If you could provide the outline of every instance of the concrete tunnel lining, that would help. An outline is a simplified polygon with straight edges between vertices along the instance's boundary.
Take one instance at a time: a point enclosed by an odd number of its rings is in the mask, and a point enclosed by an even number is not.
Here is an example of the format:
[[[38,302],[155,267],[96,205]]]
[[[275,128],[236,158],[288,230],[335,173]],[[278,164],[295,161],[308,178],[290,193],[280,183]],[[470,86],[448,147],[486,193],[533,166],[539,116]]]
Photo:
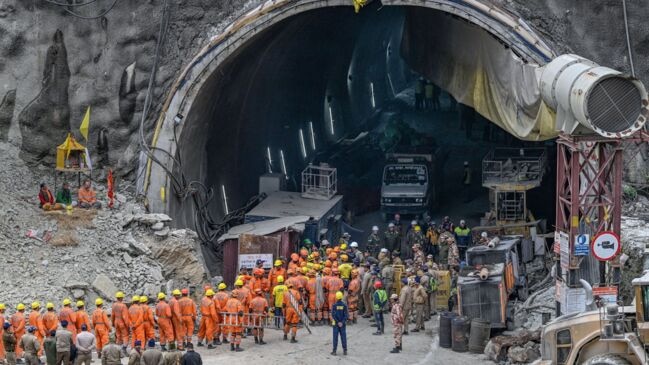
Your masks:
[[[175,123],[174,119],[177,114],[188,116],[207,81],[224,63],[243,49],[256,37],[279,22],[302,13],[317,9],[342,7],[352,10],[348,0],[306,0],[304,1],[270,1],[254,9],[213,38],[210,42],[192,61],[177,80],[164,106],[155,131],[153,145],[174,155],[177,147],[173,139]],[[531,62],[542,64],[554,55],[544,44],[539,37],[533,45],[528,38],[535,35],[525,26],[510,28],[505,23],[487,15],[471,5],[472,1],[419,1],[391,0],[382,2],[384,6],[413,6],[434,9],[451,14],[478,26],[491,34],[512,49],[519,50],[514,54],[527,56]],[[151,164],[150,173],[146,175],[144,186],[149,206],[152,211],[170,211],[170,199],[161,200],[160,188],[165,187],[168,192],[167,196],[171,195],[169,179],[164,170],[155,164]],[[510,23],[524,24],[522,21],[499,9],[491,9],[498,12],[499,17],[509,17]],[[186,119],[177,126],[176,132],[181,140],[188,123]],[[167,164],[170,169],[174,168],[172,160],[157,152],[157,157]],[[205,161],[193,161],[199,168],[206,169]]]

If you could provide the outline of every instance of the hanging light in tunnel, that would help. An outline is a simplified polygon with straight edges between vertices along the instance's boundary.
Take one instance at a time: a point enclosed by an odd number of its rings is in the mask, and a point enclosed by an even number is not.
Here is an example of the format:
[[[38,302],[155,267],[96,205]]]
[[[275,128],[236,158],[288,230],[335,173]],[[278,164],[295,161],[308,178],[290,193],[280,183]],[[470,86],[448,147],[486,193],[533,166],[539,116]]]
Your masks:
[[[268,146],[266,151],[267,153],[267,165],[268,173],[273,173],[272,166],[272,158],[270,146],[269,148]]]
[[[305,158],[307,157],[307,153],[306,148],[304,136],[303,129],[300,128],[299,131],[299,137],[300,147],[303,158]]]
[[[371,101],[372,107],[374,108],[376,108],[375,95],[373,82],[370,82]]]
[[[226,192],[225,187],[223,184],[221,187],[222,197],[223,201],[224,211],[226,215],[229,214],[229,209],[228,205]]]
[[[282,173],[287,176],[287,171],[285,159],[284,155],[283,150],[280,150],[280,161],[281,165]]]
[[[311,146],[314,151],[316,150],[315,135],[314,131],[313,124],[314,123],[310,122],[308,124],[310,136],[310,140]]]
[[[329,116],[330,132],[333,135],[335,135],[334,124],[332,109],[332,107],[330,104],[328,107]]]

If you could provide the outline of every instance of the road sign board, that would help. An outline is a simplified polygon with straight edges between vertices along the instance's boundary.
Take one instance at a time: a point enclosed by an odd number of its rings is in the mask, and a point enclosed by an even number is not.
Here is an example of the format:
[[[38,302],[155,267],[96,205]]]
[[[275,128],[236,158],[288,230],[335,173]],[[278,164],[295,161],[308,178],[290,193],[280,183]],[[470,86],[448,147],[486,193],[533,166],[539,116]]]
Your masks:
[[[570,254],[569,237],[568,233],[563,232],[559,232],[560,246],[560,264],[563,270],[568,270],[569,268],[570,258]]]
[[[595,287],[592,291],[593,296],[597,296],[601,298],[602,302],[606,304],[613,303],[617,303],[618,287]]]
[[[604,231],[596,235],[592,241],[591,245],[591,249],[593,254],[598,260],[603,261],[608,261],[612,259],[620,253],[621,249],[620,239],[618,235],[614,232],[610,231]]]
[[[590,235],[586,234],[580,234],[575,236],[574,245],[574,255],[577,256],[585,256],[589,255],[590,247]]]

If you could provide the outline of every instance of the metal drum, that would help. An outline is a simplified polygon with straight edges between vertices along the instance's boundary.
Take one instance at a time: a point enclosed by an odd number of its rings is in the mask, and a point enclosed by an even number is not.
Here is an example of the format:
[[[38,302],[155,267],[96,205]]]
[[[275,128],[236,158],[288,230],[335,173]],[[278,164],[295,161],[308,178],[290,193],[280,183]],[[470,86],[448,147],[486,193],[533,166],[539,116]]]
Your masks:
[[[452,350],[456,352],[466,352],[467,350],[470,322],[468,317],[463,316],[453,318],[451,328],[452,346]]]
[[[470,352],[475,353],[483,353],[486,346],[490,338],[490,331],[491,329],[489,321],[477,318],[471,321],[470,333],[469,338],[468,348]]]
[[[441,313],[440,317],[439,334],[439,346],[443,348],[452,348],[452,339],[451,334],[452,336],[451,323],[453,318],[457,317],[457,314],[453,312],[445,312],[447,311]]]

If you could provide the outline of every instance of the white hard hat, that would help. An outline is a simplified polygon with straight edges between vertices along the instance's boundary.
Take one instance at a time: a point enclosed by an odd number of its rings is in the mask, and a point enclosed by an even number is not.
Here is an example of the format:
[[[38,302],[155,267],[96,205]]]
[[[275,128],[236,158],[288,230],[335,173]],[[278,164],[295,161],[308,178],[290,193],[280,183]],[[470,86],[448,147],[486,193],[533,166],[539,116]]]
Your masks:
[[[328,240],[325,239],[321,241],[321,245],[324,246],[328,245],[330,244]]]
[[[388,224],[388,227],[391,228],[395,227],[395,224],[391,222],[391,223]]]
[[[388,253],[388,252],[387,248],[382,248],[380,252],[384,253]]]
[[[466,224],[465,220],[460,220],[460,224]]]
[[[436,225],[436,222],[435,221],[431,221],[430,224],[432,225]]]
[[[344,232],[342,236],[345,237],[350,237],[350,234],[348,232]]]
[[[464,161],[464,165],[467,166],[469,165],[469,162],[468,161]]]
[[[412,224],[413,226],[418,224],[419,223],[415,220],[412,220],[411,222],[411,226]]]
[[[379,230],[378,226],[373,226],[372,229],[372,231],[378,231]]]
[[[482,232],[481,235],[482,238],[487,238],[488,236],[487,232]]]
[[[350,245],[350,247],[354,248],[358,247],[358,243],[354,241],[354,243],[353,241]]]

